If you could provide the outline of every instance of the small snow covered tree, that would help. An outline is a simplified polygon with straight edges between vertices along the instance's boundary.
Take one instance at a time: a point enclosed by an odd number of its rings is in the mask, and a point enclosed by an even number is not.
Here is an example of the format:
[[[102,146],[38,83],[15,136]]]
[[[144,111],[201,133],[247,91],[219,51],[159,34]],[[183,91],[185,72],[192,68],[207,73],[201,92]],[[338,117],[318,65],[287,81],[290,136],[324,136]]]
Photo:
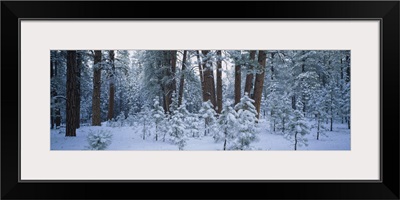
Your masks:
[[[179,107],[178,102],[179,104],[178,100],[179,102],[177,95],[175,91],[172,92],[171,102],[169,106],[169,112],[172,113],[173,113],[174,110],[178,109],[178,105]]]
[[[146,104],[144,104],[141,109],[141,111],[139,115],[140,117],[140,121],[143,126],[142,133],[142,137],[144,141],[147,138],[145,137],[150,135],[150,131],[149,131],[151,123],[151,112],[148,105]]]
[[[169,126],[168,133],[172,138],[172,142],[177,145],[178,145],[179,150],[183,150],[183,149],[186,144],[187,139],[186,132],[186,128],[183,114],[180,112],[179,111],[183,104],[178,108],[179,109],[174,110],[170,120],[169,121]]]
[[[158,141],[159,134],[163,129],[164,122],[165,118],[165,112],[162,106],[161,107],[158,98],[157,96],[154,100],[154,107],[152,111],[153,115],[152,114],[155,124],[155,140]]]
[[[218,122],[217,120],[220,130],[218,136],[220,136],[215,139],[219,140],[223,140],[224,142],[223,146],[223,150],[227,150],[228,145],[230,145],[229,143],[235,138],[236,134],[237,118],[237,114],[233,107],[232,107],[230,102],[227,102],[227,103],[223,105],[223,108],[219,117]]]
[[[255,106],[253,105],[254,101],[254,100],[250,99],[247,93],[245,93],[245,94],[241,99],[239,103],[235,105],[235,110],[237,110],[238,120],[238,132],[234,141],[234,143],[231,148],[237,150],[241,150],[252,149],[251,145],[249,144],[257,139],[256,134],[256,129],[255,129],[257,121],[258,121],[257,116],[257,112]]]
[[[90,130],[90,131],[87,137],[87,140],[89,144],[89,149],[94,150],[103,150],[107,148],[111,143],[112,139],[112,135],[109,131],[101,130],[96,131]]]
[[[217,113],[216,113],[210,100],[206,102],[203,102],[202,106],[199,112],[201,116],[201,117],[205,119],[205,125],[204,136],[205,136],[210,133],[210,129],[212,133],[213,131],[215,127],[215,126]]]
[[[288,126],[288,130],[285,135],[286,139],[293,141],[294,141],[294,150],[297,150],[297,146],[301,146],[303,145],[308,146],[307,142],[309,141],[303,137],[308,134],[309,134],[309,128],[306,121],[305,121],[303,113],[301,107],[302,109],[303,104],[298,102],[296,106],[296,107],[300,109],[294,110],[293,116],[289,121]]]
[[[188,134],[193,137],[200,137],[200,129],[199,131],[200,123],[199,118],[197,114],[191,113],[187,116],[186,121]]]
[[[113,127],[122,127],[124,124],[125,120],[125,116],[123,112],[122,112],[113,120],[109,120],[107,124],[108,126]]]

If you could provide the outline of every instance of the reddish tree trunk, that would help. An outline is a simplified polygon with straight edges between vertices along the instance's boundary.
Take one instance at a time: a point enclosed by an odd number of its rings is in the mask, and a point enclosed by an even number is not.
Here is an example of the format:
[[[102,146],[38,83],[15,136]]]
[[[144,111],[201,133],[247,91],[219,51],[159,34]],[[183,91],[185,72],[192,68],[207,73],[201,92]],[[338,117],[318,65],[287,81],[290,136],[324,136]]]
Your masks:
[[[262,93],[264,82],[265,73],[266,55],[265,51],[261,50],[259,50],[258,61],[261,72],[262,73],[257,73],[256,76],[255,82],[254,97],[255,105],[257,113],[257,118],[259,118],[260,114],[260,110]]]
[[[210,64],[207,59],[205,60],[203,60],[203,64],[204,74],[203,72],[204,77],[204,81],[205,97],[205,101],[206,101],[210,100],[214,107],[214,109],[216,105],[215,94],[215,86],[214,81],[213,68]],[[205,50],[202,51],[205,56],[207,56],[207,54],[211,51]]]
[[[109,55],[111,62],[111,68],[109,80],[109,98],[108,113],[107,118],[108,120],[112,120],[114,118],[114,114],[115,94],[115,64],[114,66],[115,55],[113,50],[111,50],[109,51]]]
[[[100,105],[101,81],[101,68],[100,64],[102,56],[102,52],[100,50],[96,50],[95,53],[94,58],[93,77],[93,88],[92,107],[92,126],[101,126],[101,115],[100,117],[101,111]]]
[[[235,82],[234,86],[235,84],[234,91],[235,101],[235,105],[240,102],[241,96],[241,66],[239,65],[235,65]]]
[[[251,50],[250,53],[250,63],[248,71],[247,69],[247,74],[245,84],[244,93],[248,93],[249,97],[251,97],[251,92],[253,85],[253,79],[254,79],[252,70],[253,68],[253,63],[255,59],[256,52],[255,50]]]
[[[76,73],[77,69],[76,56],[76,51],[67,51],[67,96],[66,117],[66,136],[76,136],[76,83]]]

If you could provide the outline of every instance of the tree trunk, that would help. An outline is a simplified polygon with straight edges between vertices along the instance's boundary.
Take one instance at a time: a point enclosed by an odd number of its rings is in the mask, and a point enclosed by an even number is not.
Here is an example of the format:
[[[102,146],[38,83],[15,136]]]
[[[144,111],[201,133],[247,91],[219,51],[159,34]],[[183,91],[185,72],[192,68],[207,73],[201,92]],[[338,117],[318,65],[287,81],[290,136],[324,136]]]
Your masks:
[[[93,88],[92,107],[92,126],[101,126],[101,111],[100,104],[101,84],[101,68],[100,64],[102,57],[102,53],[100,50],[96,50],[95,53],[94,57],[93,78]]]
[[[319,140],[320,128],[320,116],[318,113],[317,121],[318,125],[317,126],[317,140]]]
[[[54,93],[56,92],[54,88],[51,88],[51,104],[54,104],[52,105],[51,106],[50,112],[51,116],[51,129],[54,129],[55,119],[55,113],[54,108],[55,104],[53,98],[55,96]],[[55,53],[51,52],[51,56],[50,69],[50,75],[51,81],[54,76],[54,63],[55,63],[54,59],[55,59],[53,54]]]
[[[346,117],[349,119],[347,119],[348,129],[352,128],[350,126],[350,117]]]
[[[217,61],[217,96],[217,113],[221,113],[222,109],[222,74],[222,55],[221,50],[218,50],[217,53],[218,58]]]
[[[203,59],[203,65],[204,73],[203,71],[204,79],[205,98],[205,102],[206,101],[210,100],[214,107],[214,109],[216,105],[215,94],[215,86],[214,81],[213,68],[212,66],[208,66],[209,62],[206,58],[204,61]],[[204,56],[208,56],[206,55],[211,51],[207,50],[203,50],[202,53],[203,51]]]
[[[241,98],[241,66],[238,64],[236,64],[235,67],[235,76],[234,93],[235,101],[235,105],[239,103]],[[249,94],[248,94],[249,96],[251,95]]]
[[[294,150],[297,150],[297,135],[298,133],[296,131],[295,135],[295,139]]]
[[[251,92],[253,85],[253,78],[254,80],[253,73],[253,63],[255,59],[256,52],[255,50],[251,50],[250,53],[250,62],[249,69],[248,69],[246,74],[247,74],[246,78],[245,85],[244,93],[248,92],[249,97],[251,96]]]
[[[177,51],[178,50],[173,50],[171,51],[170,52],[171,72],[172,72],[171,77],[172,75],[171,90],[172,90],[171,95],[172,98],[172,92],[174,92],[176,92],[176,83],[175,79],[176,69]]]
[[[202,93],[203,100],[204,102],[206,98],[205,95],[206,97],[205,92],[204,81],[203,68],[201,63],[202,63],[201,59],[200,58],[200,52],[201,51],[197,50],[197,57],[199,72],[201,85]]]
[[[185,49],[183,52],[182,64],[181,73],[179,88],[179,94],[178,105],[179,107],[182,103],[183,96],[184,84],[184,74],[186,70],[186,60],[187,52]]]
[[[67,51],[67,96],[66,117],[66,136],[76,136],[76,73],[77,69],[76,56],[76,51]]]
[[[261,70],[261,73],[257,73],[256,76],[255,82],[254,97],[255,105],[257,113],[257,118],[259,118],[260,112],[261,101],[262,93],[264,82],[265,73],[266,55],[265,51],[261,50],[259,50],[259,54],[258,59],[259,66]]]
[[[166,76],[170,79],[166,85],[165,84],[165,88],[164,92],[166,97],[165,100],[165,108],[166,112],[167,112],[171,111],[169,107],[172,102],[172,95],[175,90],[176,92],[176,85],[174,77],[175,76],[176,66],[176,51],[164,51],[164,66],[170,68],[166,69]]]
[[[77,68],[76,75],[77,79],[76,84],[76,128],[80,128],[80,112],[81,94],[81,73],[83,60],[82,55],[83,57],[82,52],[77,52]]]
[[[115,58],[115,55],[113,50],[110,50],[109,53],[110,60],[111,64],[111,68],[109,80],[109,98],[108,113],[107,118],[108,120],[112,120],[114,118],[114,114],[115,94],[115,66],[114,62]]]

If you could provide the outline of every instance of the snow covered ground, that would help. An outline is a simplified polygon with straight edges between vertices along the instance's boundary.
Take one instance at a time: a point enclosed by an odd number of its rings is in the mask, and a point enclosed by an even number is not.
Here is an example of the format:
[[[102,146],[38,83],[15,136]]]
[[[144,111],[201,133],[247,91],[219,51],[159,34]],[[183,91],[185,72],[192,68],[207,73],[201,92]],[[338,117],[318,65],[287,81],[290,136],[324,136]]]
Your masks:
[[[102,126],[83,126],[77,130],[77,137],[65,137],[64,128],[56,129],[52,129],[50,134],[51,138],[51,150],[88,150],[88,143],[86,138],[90,131],[103,130],[108,130],[113,134],[111,143],[106,150],[178,150],[178,146],[169,141],[164,142],[161,140],[155,141],[153,135],[143,140],[142,135],[142,126],[130,127],[107,127],[104,122]],[[312,129],[310,134],[305,136],[308,140],[308,146],[302,146],[298,147],[298,150],[350,150],[350,131],[345,124],[336,123],[333,127],[333,132],[327,131],[326,130],[325,135],[320,135],[319,140],[316,140],[316,130]],[[259,140],[251,143],[252,146],[257,150],[294,150],[293,141],[289,141],[278,132],[274,132],[270,131],[268,122],[262,120],[259,125],[258,130],[258,136]],[[184,148],[184,150],[207,150],[205,151],[219,150],[223,150],[223,141],[219,142],[215,142],[212,136],[205,136],[198,138],[189,137],[187,144]],[[154,126],[149,130],[154,133]]]

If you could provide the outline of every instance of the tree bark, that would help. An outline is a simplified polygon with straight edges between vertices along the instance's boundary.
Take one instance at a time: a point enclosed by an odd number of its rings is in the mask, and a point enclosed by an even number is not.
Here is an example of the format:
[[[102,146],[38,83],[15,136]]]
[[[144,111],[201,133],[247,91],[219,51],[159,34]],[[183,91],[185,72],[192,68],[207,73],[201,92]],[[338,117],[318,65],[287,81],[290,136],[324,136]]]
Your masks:
[[[165,111],[169,113],[170,109],[169,107],[172,102],[172,94],[175,90],[176,92],[176,83],[174,78],[176,69],[176,50],[174,51],[165,51],[163,52],[164,58],[164,67],[170,67],[166,69],[166,76],[170,79],[165,85],[164,93],[165,95]]]
[[[241,66],[238,64],[236,64],[235,67],[235,84],[234,91],[235,105],[239,103],[241,98]]]
[[[205,97],[205,101],[206,101],[210,100],[214,107],[214,109],[216,105],[215,94],[215,88],[213,71],[213,67],[211,66],[207,66],[208,61],[206,58],[204,61],[203,59],[203,64],[204,74],[203,72],[204,77],[204,81]],[[202,51],[205,56],[211,51],[208,50],[204,50]]]
[[[217,61],[217,96],[217,113],[221,113],[222,111],[222,76],[222,62],[221,58],[222,56],[221,50],[218,50],[217,53],[218,58]]]
[[[266,55],[265,51],[261,50],[259,50],[258,60],[259,66],[261,70],[261,73],[257,73],[256,76],[255,82],[254,97],[255,105],[257,113],[257,118],[259,118],[260,114],[260,110],[262,93],[264,82],[265,73]]]
[[[254,80],[252,69],[253,71],[253,63],[255,59],[256,52],[255,50],[251,50],[250,53],[250,62],[251,62],[248,69],[246,74],[247,74],[246,78],[245,85],[244,93],[248,92],[249,97],[251,96],[251,92],[253,85],[253,78]]]
[[[66,117],[66,136],[76,136],[76,73],[77,69],[76,56],[76,51],[67,51],[67,96]]]
[[[111,64],[111,68],[109,80],[109,98],[108,113],[107,118],[108,120],[112,120],[114,117],[114,113],[115,95],[115,66],[114,62],[115,58],[115,55],[113,50],[110,50],[109,53],[110,60]]]
[[[205,93],[204,81],[203,68],[201,62],[202,64],[202,62],[200,58],[200,52],[199,50],[195,51],[197,52],[197,57],[199,72],[201,85],[202,93],[203,101],[206,101],[205,98],[206,100]]]
[[[54,62],[55,57],[53,51],[51,51],[51,55],[50,70],[50,76],[51,80],[53,79],[54,75],[54,66],[55,60]],[[54,129],[55,119],[54,105],[51,105],[51,129]],[[56,92],[54,88],[52,86],[51,88],[51,104],[55,104],[53,99],[52,98],[52,97],[56,96],[53,94]]]
[[[178,106],[179,104],[179,107],[182,103],[183,96],[184,84],[184,74],[186,70],[186,60],[187,52],[185,49],[183,52],[182,64],[181,73],[179,88]]]
[[[100,103],[101,83],[101,68],[100,64],[102,57],[102,53],[100,50],[96,50],[95,53],[94,57],[93,78],[93,88],[92,107],[92,126],[101,126],[101,112]]]
[[[80,128],[80,112],[81,94],[81,73],[83,60],[82,55],[83,57],[82,52],[77,52],[77,64],[76,79],[77,77],[76,86],[76,128]]]

